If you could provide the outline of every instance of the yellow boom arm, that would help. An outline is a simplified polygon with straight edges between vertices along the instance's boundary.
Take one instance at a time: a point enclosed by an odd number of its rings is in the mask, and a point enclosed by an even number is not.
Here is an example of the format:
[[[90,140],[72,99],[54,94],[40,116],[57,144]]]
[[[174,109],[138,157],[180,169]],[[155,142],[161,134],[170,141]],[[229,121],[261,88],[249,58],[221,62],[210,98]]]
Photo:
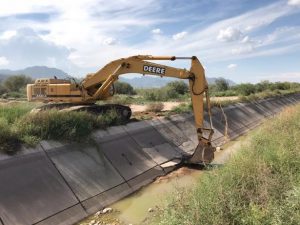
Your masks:
[[[154,75],[162,77],[172,77],[182,79],[188,79],[189,83],[192,103],[199,144],[192,158],[189,159],[189,162],[210,162],[213,158],[214,149],[211,145],[211,139],[213,132],[211,118],[210,103],[208,93],[208,85],[205,76],[204,69],[196,56],[190,57],[160,56],[138,55],[113,61],[94,74],[88,75],[85,80],[83,80],[82,85],[83,89],[86,89],[90,97],[94,100],[105,98],[111,87],[121,74],[136,73]],[[144,60],[169,60],[173,61],[179,59],[191,59],[191,66],[190,70],[176,68],[150,62]],[[203,103],[204,93],[206,97],[206,106],[210,121],[210,127],[206,128],[203,126],[204,112],[204,105]],[[206,137],[203,136],[207,133]]]

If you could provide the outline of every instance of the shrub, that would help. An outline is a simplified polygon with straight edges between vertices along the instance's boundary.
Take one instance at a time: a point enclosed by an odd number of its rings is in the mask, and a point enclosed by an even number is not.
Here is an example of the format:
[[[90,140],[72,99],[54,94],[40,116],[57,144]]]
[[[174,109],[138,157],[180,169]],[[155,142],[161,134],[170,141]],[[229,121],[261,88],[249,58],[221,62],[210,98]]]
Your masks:
[[[34,114],[29,114],[19,119],[16,124],[18,130],[21,136],[20,137],[24,142],[30,138],[37,141],[43,139],[51,139],[80,140],[87,136],[91,132],[94,127],[95,122],[95,118],[91,114],[84,112],[62,112],[54,110],[45,111]]]
[[[225,91],[229,89],[229,83],[223,78],[219,78],[215,80],[215,85],[216,91]]]
[[[248,83],[244,83],[244,84],[237,85],[236,88],[239,94],[244,95],[242,96],[247,96],[251,94],[254,94],[255,92],[255,86],[252,84]]]
[[[17,150],[21,143],[24,143],[34,147],[40,140],[45,139],[80,141],[84,139],[96,128],[105,128],[112,125],[116,125],[125,123],[115,110],[108,111],[104,114],[99,116],[85,112],[72,112],[52,110],[29,114],[28,111],[34,106],[27,104],[11,104],[0,108],[0,150],[11,153]]]
[[[16,76],[11,76],[7,78],[4,82],[4,87],[8,89],[8,91],[14,92],[18,92],[26,86],[27,84],[32,83],[33,83],[33,80],[29,77],[24,76],[26,75],[14,75]]]
[[[18,136],[16,132],[13,128],[8,122],[5,118],[1,118],[0,116],[0,151],[3,151],[9,153],[9,154],[14,152],[18,149],[20,145],[20,141],[18,140]]]
[[[256,84],[256,92],[261,92],[269,90],[271,90],[271,86],[272,84],[267,80],[263,81],[260,81],[262,82]]]
[[[161,112],[163,110],[164,106],[164,104],[162,103],[151,103],[147,105],[146,110],[146,111],[151,112]]]
[[[15,103],[11,103],[4,105],[0,107],[0,118],[5,118],[6,120],[9,124],[13,123],[19,118],[29,112],[35,106],[34,104],[26,103],[27,104],[21,103],[17,103],[17,102]]]
[[[185,95],[183,94],[188,93],[189,89],[188,85],[185,82],[181,81],[175,81],[171,82],[166,85],[167,91],[171,92],[170,93],[169,96],[171,97],[169,98],[173,98],[170,96],[174,96],[175,94],[175,93],[179,95]]]
[[[111,110],[102,115],[99,115],[96,120],[95,127],[98,128],[107,128],[108,126],[117,125],[123,124],[124,122],[120,116],[115,110]]]
[[[133,87],[129,84],[125,82],[122,82],[118,81],[114,83],[115,91],[118,94],[124,94],[131,95],[135,95],[136,93]]]
[[[167,101],[173,99],[178,99],[183,97],[188,93],[189,89],[187,84],[182,81],[176,81],[168,83],[165,87],[159,88],[154,88],[148,89],[138,90],[139,94],[143,96],[145,100],[152,101]]]
[[[7,87],[6,89],[0,82],[0,96],[4,94],[5,93],[7,93],[8,89],[7,91]]]

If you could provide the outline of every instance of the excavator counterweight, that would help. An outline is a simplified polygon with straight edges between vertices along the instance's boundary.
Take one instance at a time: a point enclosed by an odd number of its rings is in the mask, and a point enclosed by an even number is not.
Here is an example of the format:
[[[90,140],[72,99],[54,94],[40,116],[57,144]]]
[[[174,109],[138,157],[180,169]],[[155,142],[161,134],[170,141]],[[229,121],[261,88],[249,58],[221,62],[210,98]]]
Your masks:
[[[114,84],[122,74],[137,73],[145,75],[154,75],[162,77],[170,77],[189,80],[190,91],[196,130],[197,132],[199,143],[192,155],[183,159],[184,163],[198,164],[205,163],[209,163],[213,160],[215,148],[211,144],[211,139],[213,134],[208,86],[205,76],[205,71],[197,57],[154,56],[148,55],[139,55],[126,58],[122,58],[109,63],[95,73],[89,74],[79,83],[73,82],[69,80],[40,78],[36,80],[34,84],[27,85],[27,93],[28,101],[38,101],[51,104],[45,106],[44,109],[55,108],[65,108],[75,107],[79,111],[85,110],[106,112],[100,107],[106,107],[106,109],[115,109],[118,113],[122,114],[124,119],[129,119],[131,114],[130,108],[126,106],[115,105],[105,106],[101,106],[94,104],[99,100],[106,100],[114,95]],[[151,62],[158,60],[191,60],[191,66],[190,70],[182,69]],[[206,108],[209,119],[209,127],[204,127],[204,103],[206,104]],[[206,101],[203,100],[205,95]]]

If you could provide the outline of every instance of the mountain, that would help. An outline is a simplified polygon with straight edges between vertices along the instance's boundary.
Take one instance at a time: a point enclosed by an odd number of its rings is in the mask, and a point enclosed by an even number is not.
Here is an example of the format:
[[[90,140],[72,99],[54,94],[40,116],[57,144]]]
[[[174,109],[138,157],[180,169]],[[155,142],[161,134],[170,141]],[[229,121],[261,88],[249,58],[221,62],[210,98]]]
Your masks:
[[[7,75],[6,75],[0,74],[0,83],[3,79],[4,80],[9,76]]]
[[[152,77],[146,76],[148,77],[143,76],[142,77],[128,78],[120,77],[120,81],[129,83],[131,85],[135,88],[157,88],[165,86],[168,83],[173,81],[177,81],[179,79],[173,78],[163,78],[163,79],[159,77]],[[214,84],[217,78],[207,78],[208,83],[210,84]],[[226,79],[230,86],[236,85],[235,84],[232,80]]]
[[[0,70],[0,80],[3,75],[3,77],[11,75],[24,75],[34,78],[32,79],[41,78],[49,78],[55,76],[63,78],[69,75],[60,69],[55,68],[51,68],[44,66],[34,66],[32,67],[28,67],[24,69],[20,70],[8,70],[6,69]]]

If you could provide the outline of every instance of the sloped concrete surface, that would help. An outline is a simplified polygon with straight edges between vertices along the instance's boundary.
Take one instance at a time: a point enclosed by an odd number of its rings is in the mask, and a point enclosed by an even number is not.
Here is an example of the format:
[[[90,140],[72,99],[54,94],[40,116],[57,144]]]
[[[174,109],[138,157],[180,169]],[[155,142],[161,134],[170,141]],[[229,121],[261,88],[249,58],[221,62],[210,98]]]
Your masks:
[[[151,182],[157,177],[165,174],[175,168],[176,162],[184,155],[192,153],[197,144],[197,138],[192,114],[183,114],[150,121],[144,121],[132,123],[122,126],[112,127],[106,130],[97,130],[91,136],[91,140],[87,143],[66,143],[54,141],[43,141],[34,149],[25,148],[14,156],[0,154],[0,225],[70,225],[137,190],[143,186]],[[300,93],[288,96],[232,105],[221,109],[217,107],[212,109],[215,133],[212,141],[217,147],[229,140],[237,137],[259,125],[263,120],[281,111],[284,107],[300,102]],[[224,136],[226,119],[228,124],[228,137]],[[208,125],[208,118],[205,114],[205,124]],[[169,163],[173,167],[166,167]]]

